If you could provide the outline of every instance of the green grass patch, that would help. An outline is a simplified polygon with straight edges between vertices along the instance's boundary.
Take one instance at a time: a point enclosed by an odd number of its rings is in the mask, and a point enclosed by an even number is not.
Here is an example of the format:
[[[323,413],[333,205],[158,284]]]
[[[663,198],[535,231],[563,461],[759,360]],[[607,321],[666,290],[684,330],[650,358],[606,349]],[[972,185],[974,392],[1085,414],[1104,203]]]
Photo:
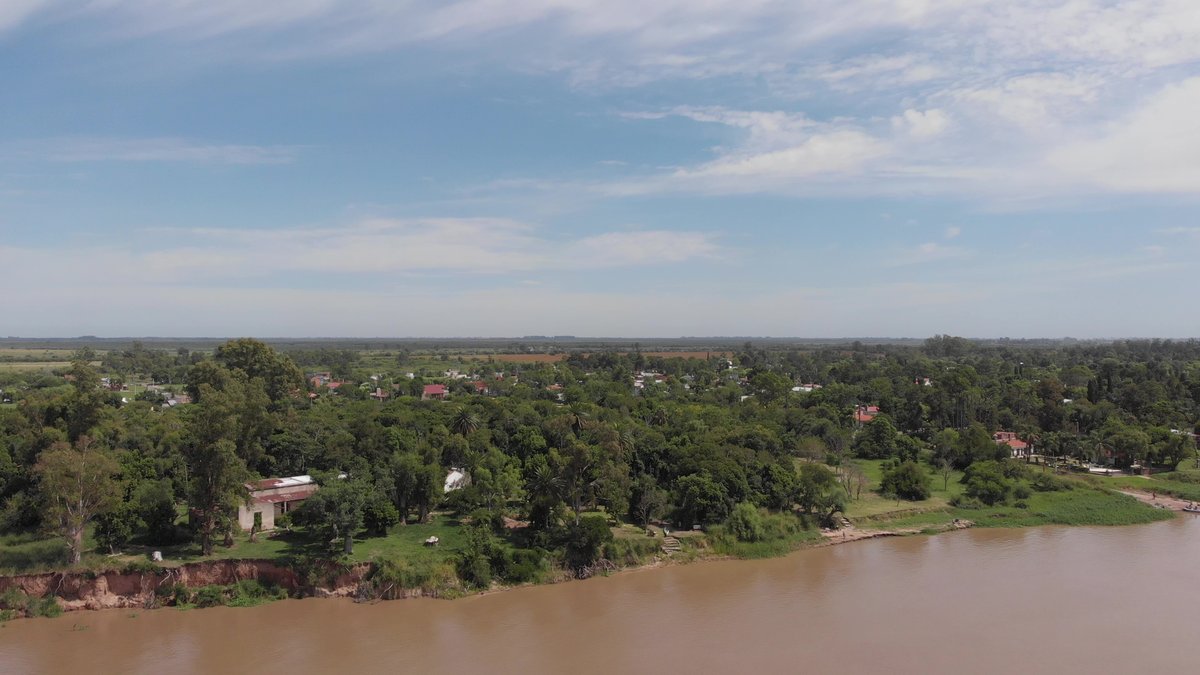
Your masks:
[[[956,519],[972,520],[978,527],[1027,527],[1047,525],[1090,526],[1113,526],[1143,524],[1172,519],[1172,512],[1148,506],[1129,496],[1081,484],[1074,489],[1056,492],[1034,493],[1024,500],[1018,500],[1008,505],[971,509],[948,508],[872,522],[871,525],[893,529],[915,529],[944,526]]]

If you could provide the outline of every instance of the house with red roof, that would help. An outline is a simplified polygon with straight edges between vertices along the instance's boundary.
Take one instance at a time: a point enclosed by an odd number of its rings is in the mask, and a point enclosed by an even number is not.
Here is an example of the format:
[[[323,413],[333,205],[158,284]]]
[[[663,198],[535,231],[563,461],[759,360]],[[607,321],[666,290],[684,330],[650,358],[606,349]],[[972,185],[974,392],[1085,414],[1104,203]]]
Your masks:
[[[1032,453],[1032,449],[1029,443],[1018,438],[1016,432],[1008,431],[998,431],[993,434],[993,440],[1000,445],[1006,445],[1010,449],[1012,457],[1027,457]]]
[[[265,479],[244,484],[249,495],[249,501],[238,506],[238,523],[243,530],[251,530],[256,523],[261,531],[274,529],[276,518],[293,510],[306,499],[317,491],[318,486],[310,475],[302,475],[291,477]]]
[[[873,420],[880,412],[879,406],[869,405],[867,406],[858,406],[855,411],[854,416],[856,423],[861,424],[865,424]]]
[[[422,400],[445,400],[447,393],[447,389],[445,385],[441,384],[428,384],[423,387],[422,396]]]

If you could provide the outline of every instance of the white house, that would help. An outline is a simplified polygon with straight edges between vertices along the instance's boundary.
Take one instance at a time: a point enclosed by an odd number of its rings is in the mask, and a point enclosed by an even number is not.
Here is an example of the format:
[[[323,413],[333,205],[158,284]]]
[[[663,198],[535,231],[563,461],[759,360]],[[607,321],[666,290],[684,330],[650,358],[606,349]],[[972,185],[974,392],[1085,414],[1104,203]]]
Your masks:
[[[261,531],[275,529],[275,518],[291,511],[316,491],[318,486],[310,475],[302,475],[291,477],[266,479],[246,484],[250,497],[249,503],[239,505],[238,518],[239,524],[243,530],[251,530],[258,516]]]

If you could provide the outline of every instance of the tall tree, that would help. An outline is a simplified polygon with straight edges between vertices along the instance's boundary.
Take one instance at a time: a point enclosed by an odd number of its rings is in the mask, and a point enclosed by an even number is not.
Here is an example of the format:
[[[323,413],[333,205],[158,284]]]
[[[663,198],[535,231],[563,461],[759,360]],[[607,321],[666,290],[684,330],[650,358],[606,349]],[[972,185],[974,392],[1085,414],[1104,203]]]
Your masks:
[[[116,476],[119,470],[117,461],[97,447],[89,437],[81,436],[73,446],[60,442],[43,452],[35,469],[41,481],[41,489],[47,500],[47,514],[65,538],[70,551],[70,564],[78,564],[82,556],[84,528],[98,515],[115,508],[121,503],[121,488]]]
[[[237,398],[225,392],[217,392],[209,384],[201,384],[201,401],[193,409],[188,419],[187,436],[183,449],[188,471],[188,504],[198,515],[202,554],[207,556],[212,553],[213,537],[221,523],[228,520],[239,504],[248,498],[245,483],[251,477],[244,461],[238,454],[235,439],[238,433],[237,414]]]

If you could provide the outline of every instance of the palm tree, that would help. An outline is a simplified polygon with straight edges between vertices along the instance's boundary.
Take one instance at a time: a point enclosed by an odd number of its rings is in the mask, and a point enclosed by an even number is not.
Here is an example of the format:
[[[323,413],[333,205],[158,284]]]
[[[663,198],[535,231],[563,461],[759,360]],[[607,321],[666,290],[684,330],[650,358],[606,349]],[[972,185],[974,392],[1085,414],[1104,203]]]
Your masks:
[[[481,421],[478,415],[474,412],[466,408],[460,408],[451,421],[451,430],[463,436],[468,435],[479,429],[481,425]]]

